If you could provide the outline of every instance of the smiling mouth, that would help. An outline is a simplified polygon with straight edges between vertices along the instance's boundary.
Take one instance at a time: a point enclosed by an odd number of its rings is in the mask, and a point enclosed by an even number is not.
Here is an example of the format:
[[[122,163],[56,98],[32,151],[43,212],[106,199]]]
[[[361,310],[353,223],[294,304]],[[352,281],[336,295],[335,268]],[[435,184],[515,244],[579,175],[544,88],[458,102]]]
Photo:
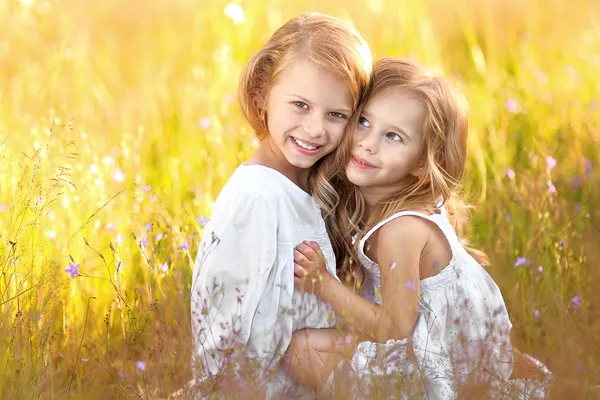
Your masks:
[[[353,156],[352,154],[351,159],[354,164],[362,169],[375,168],[377,167],[361,158],[354,155]]]
[[[291,137],[291,138],[297,146],[301,147],[301,148],[310,152],[316,151],[322,147],[308,142],[302,141],[294,137]]]

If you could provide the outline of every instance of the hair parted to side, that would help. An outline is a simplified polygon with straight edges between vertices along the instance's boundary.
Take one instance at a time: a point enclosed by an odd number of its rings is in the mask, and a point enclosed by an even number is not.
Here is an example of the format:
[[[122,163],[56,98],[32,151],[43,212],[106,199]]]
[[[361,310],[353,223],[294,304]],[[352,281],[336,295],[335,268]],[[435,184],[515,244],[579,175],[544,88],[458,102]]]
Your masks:
[[[268,133],[265,114],[256,100],[265,96],[279,78],[282,72],[293,62],[303,58],[310,60],[325,71],[331,73],[347,83],[353,97],[353,108],[357,108],[361,96],[368,85],[371,76],[372,62],[370,49],[363,37],[353,28],[339,19],[323,14],[313,12],[300,15],[290,20],[277,30],[259,51],[252,56],[242,73],[238,88],[239,102],[244,116],[256,133],[259,140],[264,139]]]
[[[408,60],[388,57],[375,62],[371,84],[348,126],[348,131],[336,157],[331,157],[323,161],[314,178],[314,192],[323,210],[326,223],[338,262],[338,274],[346,283],[362,282],[365,271],[356,258],[356,250],[352,243],[352,236],[358,233],[358,239],[377,223],[399,211],[420,209],[434,212],[441,198],[446,206],[451,223],[459,235],[468,217],[468,206],[457,194],[459,184],[464,172],[467,154],[468,118],[468,104],[462,93],[445,78],[433,75],[418,64]],[[364,199],[358,188],[347,180],[345,170],[349,160],[352,141],[360,114],[369,101],[376,96],[392,92],[408,92],[422,102],[426,110],[426,115],[422,130],[422,157],[426,165],[426,172],[413,184],[380,203],[367,222],[363,220],[365,205]],[[486,254],[466,247],[469,252],[483,265],[488,265]]]

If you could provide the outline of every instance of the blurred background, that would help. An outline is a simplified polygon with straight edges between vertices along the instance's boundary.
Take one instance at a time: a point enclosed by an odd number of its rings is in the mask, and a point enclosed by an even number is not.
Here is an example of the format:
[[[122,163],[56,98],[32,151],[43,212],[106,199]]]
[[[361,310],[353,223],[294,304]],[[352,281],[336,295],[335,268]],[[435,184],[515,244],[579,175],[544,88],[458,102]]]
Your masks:
[[[189,323],[189,290],[198,241],[216,195],[236,166],[251,154],[257,143],[237,107],[236,90],[240,69],[276,28],[304,10],[332,14],[354,25],[368,41],[376,58],[387,55],[412,57],[451,79],[463,90],[472,107],[472,133],[469,144],[468,198],[475,206],[468,236],[472,244],[488,253],[493,265],[488,269],[504,293],[514,327],[515,345],[548,364],[555,375],[554,398],[600,398],[600,297],[593,294],[600,281],[600,4],[595,0],[454,0],[371,0],[241,1],[203,0],[101,1],[79,0],[0,0],[0,397],[5,399],[144,398],[150,393],[168,394],[191,378],[191,333]]]

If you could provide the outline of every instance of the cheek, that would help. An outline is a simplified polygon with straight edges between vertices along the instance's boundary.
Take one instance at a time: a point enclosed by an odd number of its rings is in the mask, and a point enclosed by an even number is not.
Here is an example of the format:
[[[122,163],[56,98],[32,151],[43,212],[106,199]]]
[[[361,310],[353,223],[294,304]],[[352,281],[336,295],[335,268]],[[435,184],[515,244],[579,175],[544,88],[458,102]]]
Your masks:
[[[380,156],[383,165],[385,165],[387,174],[394,174],[401,173],[405,169],[409,162],[407,158],[407,154],[403,153],[397,149],[385,149],[385,151],[381,151]]]
[[[334,124],[328,129],[329,137],[330,135],[330,140],[333,145],[338,146],[341,142],[344,137],[345,133],[345,130],[347,123],[340,123],[342,122]]]
[[[388,172],[393,175],[404,175],[408,173],[415,168],[417,163],[419,159],[418,154],[411,149],[410,151],[405,151],[409,149],[393,149],[394,151],[390,151],[385,154],[386,164]]]
[[[268,124],[270,129],[277,129],[283,127],[292,123],[295,117],[294,113],[290,112],[290,110],[285,107],[273,107],[268,115]]]

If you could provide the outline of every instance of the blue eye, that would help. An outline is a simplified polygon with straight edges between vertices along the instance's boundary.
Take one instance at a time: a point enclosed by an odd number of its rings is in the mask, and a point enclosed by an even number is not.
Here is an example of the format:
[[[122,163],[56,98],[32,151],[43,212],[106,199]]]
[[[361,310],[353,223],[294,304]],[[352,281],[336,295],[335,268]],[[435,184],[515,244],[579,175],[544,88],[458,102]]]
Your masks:
[[[308,105],[305,103],[301,101],[294,101],[293,104],[297,107],[303,109],[308,109]]]
[[[365,118],[361,116],[360,118],[359,116],[358,122],[359,124],[365,126],[363,127],[369,128],[370,126],[370,122]]]
[[[396,133],[392,132],[388,132],[386,135],[386,137],[394,141],[403,141],[402,137]]]
[[[345,115],[339,112],[331,112],[330,115],[337,119],[345,119],[346,117]]]

